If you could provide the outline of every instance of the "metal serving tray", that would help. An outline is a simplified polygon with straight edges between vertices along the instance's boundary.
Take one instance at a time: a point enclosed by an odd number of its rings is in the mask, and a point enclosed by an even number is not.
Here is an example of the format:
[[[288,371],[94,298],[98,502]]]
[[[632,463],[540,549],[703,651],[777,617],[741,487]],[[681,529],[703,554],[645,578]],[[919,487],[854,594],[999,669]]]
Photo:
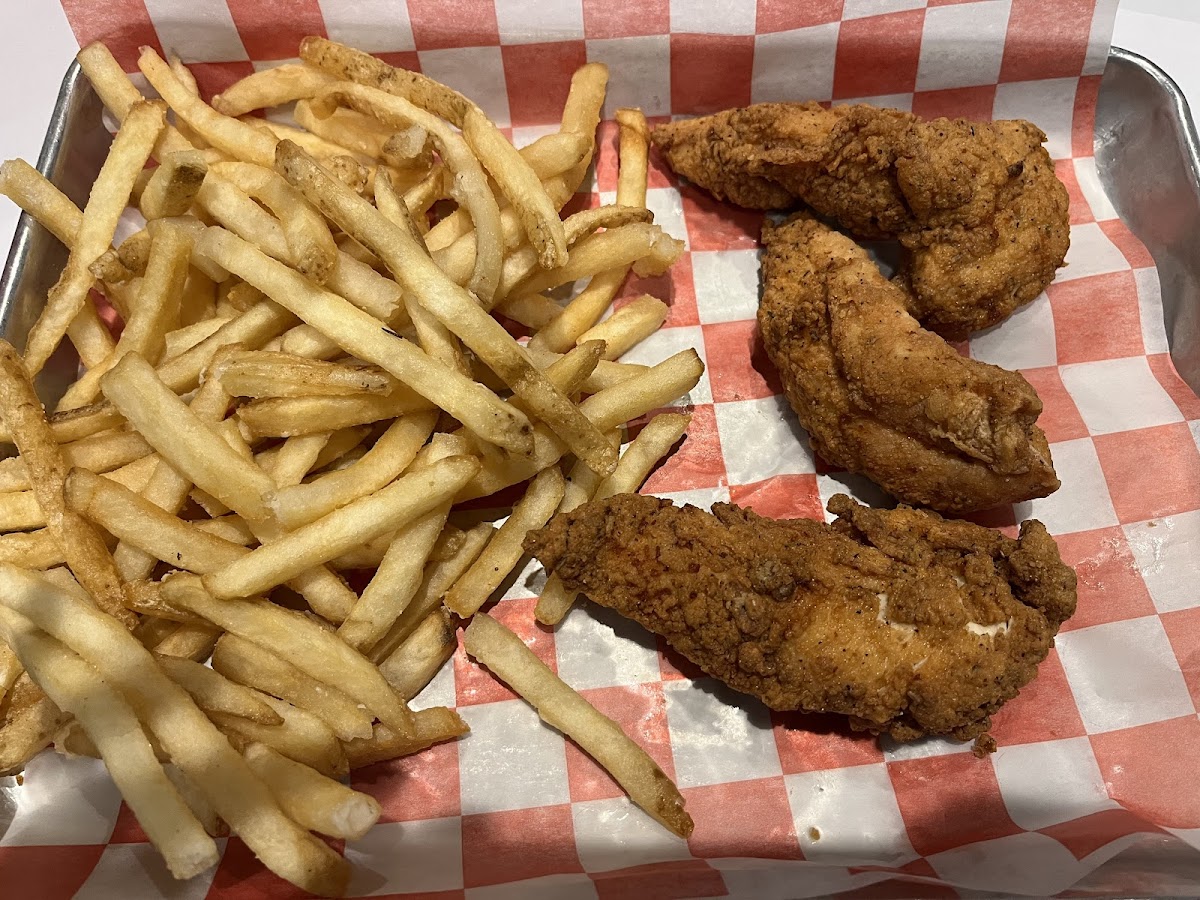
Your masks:
[[[1099,177],[1119,216],[1151,252],[1160,273],[1166,334],[1176,368],[1193,390],[1200,390],[1200,236],[1200,142],[1186,100],[1172,78],[1144,57],[1113,47],[1102,79],[1095,122],[1095,152]],[[37,167],[82,209],[111,142],[101,102],[76,62],[72,62],[63,81]],[[66,249],[30,216],[22,214],[0,281],[0,335],[22,347],[49,290],[67,261]],[[1166,835],[1141,840],[1089,875],[1077,888],[1086,888],[1096,897],[1192,896],[1200,879],[1200,863],[1194,851]],[[39,393],[49,403],[57,400],[77,374],[78,359],[66,340],[38,378]]]

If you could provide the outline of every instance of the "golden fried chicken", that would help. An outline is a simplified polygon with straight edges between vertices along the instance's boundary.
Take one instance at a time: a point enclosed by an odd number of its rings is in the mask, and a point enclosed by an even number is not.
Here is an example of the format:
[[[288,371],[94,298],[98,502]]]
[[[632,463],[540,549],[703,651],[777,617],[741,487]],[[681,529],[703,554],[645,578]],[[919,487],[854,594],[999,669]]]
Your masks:
[[[832,526],[809,520],[770,520],[731,504],[714,504],[713,514],[650,497],[624,493],[556,516],[544,529],[528,534],[524,546],[572,589],[644,625],[709,674],[777,709],[849,715],[852,727],[904,741],[927,735],[948,735],[965,740],[986,735],[991,715],[1033,678],[1058,629],[1076,608],[1075,576],[1040,522],[1025,522],[1018,541],[983,527],[908,508],[887,511],[864,508],[842,494],[831,499],[829,510],[840,517]]]
[[[911,292],[910,310],[926,327],[952,339],[994,324],[1039,295],[1064,261],[1069,242],[1068,196],[1043,145],[1045,134],[1024,120],[987,123],[942,119],[925,122],[909,113],[860,105],[823,108],[815,103],[766,103],[657,127],[651,137],[673,169],[720,198],[756,209],[787,209],[801,202],[861,238],[899,238],[908,255],[901,279]]]
[[[780,373],[788,399],[810,435],[814,450],[829,462],[866,475],[902,501],[956,514],[1048,495],[1059,487],[1045,436],[1034,424],[1043,407],[1035,391],[1021,375],[961,356],[940,337],[923,329],[907,310],[903,291],[885,278],[861,247],[807,215],[799,214],[786,223],[764,227],[763,294],[757,318],[768,355]]]

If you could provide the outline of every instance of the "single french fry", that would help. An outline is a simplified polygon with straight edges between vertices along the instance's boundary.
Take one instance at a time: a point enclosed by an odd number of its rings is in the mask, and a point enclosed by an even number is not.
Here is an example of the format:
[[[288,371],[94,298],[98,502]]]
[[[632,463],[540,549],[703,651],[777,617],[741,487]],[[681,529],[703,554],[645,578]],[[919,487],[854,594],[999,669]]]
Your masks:
[[[499,305],[499,312],[508,318],[520,323],[536,332],[554,321],[563,309],[557,302],[543,294],[527,294],[519,297],[505,298]]]
[[[410,125],[393,133],[381,148],[381,155],[383,162],[397,169],[413,169],[421,171],[427,170],[433,163],[433,145],[428,132],[417,125]]]
[[[615,115],[619,130],[618,151],[618,203],[644,207],[646,203],[649,141],[649,131],[645,117],[641,110],[636,108],[619,108]]]
[[[232,235],[219,229],[209,229],[202,240],[204,252],[220,259],[222,265],[239,274],[277,302],[302,314],[306,322],[334,339],[346,351],[367,362],[373,362],[452,415],[486,439],[519,453],[528,448],[528,420],[486,389],[457,372],[439,364],[375,319],[334,294],[322,290]]]
[[[657,331],[666,320],[670,309],[665,303],[649,295],[642,295],[617,311],[609,318],[593,327],[580,336],[579,341],[602,340],[606,343],[605,360],[616,360],[635,345]]]
[[[346,643],[364,653],[369,653],[374,644],[382,637],[401,614],[420,586],[427,558],[444,527],[451,505],[447,502],[407,525],[398,529],[376,572],[362,593],[347,619],[339,626],[338,633]]]
[[[349,872],[344,860],[285,816],[262,783],[184,691],[164,674],[148,651],[119,624],[86,601],[30,573],[6,565],[0,568],[0,603],[20,613],[96,667],[103,679],[129,699],[140,719],[216,811],[271,870],[318,895],[340,896],[345,891]]]
[[[249,766],[267,785],[286,814],[303,827],[328,836],[348,840],[356,840],[364,836],[377,821],[381,813],[380,803],[369,795],[355,791],[301,763],[291,760],[264,744],[251,743],[242,751]]]
[[[310,99],[301,99],[294,108],[293,115],[298,125],[310,132],[345,146],[353,153],[371,160],[378,160],[383,154],[383,147],[396,130],[370,116],[351,109],[339,109],[326,116],[318,114],[314,109],[314,102]]]
[[[0,532],[22,531],[46,526],[46,518],[32,491],[25,490],[0,494]]]
[[[403,732],[411,727],[412,714],[386,683],[374,665],[339,639],[301,614],[267,603],[232,599],[217,600],[206,591],[195,576],[177,575],[164,582],[164,593],[169,602],[202,616],[227,631],[266,647],[318,681],[336,686],[362,704],[383,722]]]
[[[522,543],[527,532],[543,526],[555,512],[562,497],[565,487],[562,475],[557,467],[551,466],[540,473],[530,484],[525,495],[476,561],[446,595],[445,604],[453,612],[465,618],[475,613],[489,598],[523,557]]]
[[[575,244],[565,265],[554,269],[535,273],[513,287],[511,294],[540,293],[594,274],[614,268],[631,266],[641,275],[656,275],[664,273],[683,251],[683,243],[666,234],[656,224],[634,223],[584,237]]]
[[[449,613],[444,608],[430,613],[401,645],[379,664],[380,671],[399,695],[409,700],[417,696],[444,665],[453,655],[457,647],[456,632]]]
[[[165,61],[151,47],[142,47],[137,65],[149,82],[180,119],[215,148],[235,159],[244,160],[271,167],[276,140],[259,129],[217,112],[192,93],[181,82]]]
[[[611,774],[635,803],[677,836],[687,838],[693,830],[693,821],[685,810],[685,801],[676,787],[649,755],[630,739],[616,723],[601,713],[551,671],[513,632],[485,613],[474,617],[463,636],[467,652],[526,700],[545,722],[568,736]]]
[[[346,231],[379,255],[404,287],[449,328],[508,384],[534,414],[553,427],[574,451],[599,470],[609,472],[615,464],[613,449],[568,398],[546,381],[517,342],[464,291],[446,277],[403,230],[393,225],[372,206],[346,191],[339,190],[317,164],[292,145],[282,142],[279,151],[279,167],[282,173]]]
[[[269,133],[279,140],[290,140],[302,146],[305,150],[324,163],[350,152],[347,148],[319,137],[302,129],[269,120],[256,120],[255,125]]]
[[[235,748],[240,750],[249,743],[260,742],[270,746],[286,757],[311,767],[330,778],[340,778],[348,774],[349,768],[345,753],[331,729],[315,715],[267,694],[260,694],[261,700],[280,716],[281,722],[276,725],[263,725],[245,718],[214,711],[206,714],[230,739]]]
[[[331,76],[319,70],[303,64],[285,64],[273,68],[261,70],[239,80],[212,98],[212,105],[218,112],[231,117],[238,117],[255,110],[278,106],[313,96],[334,80]]]
[[[570,88],[561,119],[561,131],[585,134],[590,146],[594,146],[594,138],[603,110],[608,78],[608,68],[604,64],[592,62],[582,66],[573,73]],[[566,185],[572,193],[580,186],[590,164],[592,155],[590,151],[588,156],[569,172]]]
[[[278,487],[299,484],[313,467],[321,451],[331,436],[331,432],[326,431],[291,437],[281,445],[269,465],[260,464]]]
[[[18,565],[25,568],[42,570],[66,564],[66,556],[62,546],[47,527],[35,531],[0,535],[0,562]]]
[[[198,624],[179,624],[162,639],[151,648],[157,655],[187,658],[197,662],[209,658],[221,631],[208,623]]]
[[[219,639],[213,654],[212,665],[217,672],[237,683],[253,687],[284,700],[322,720],[342,741],[371,736],[372,717],[362,710],[357,703],[336,687],[319,682],[263,647],[232,634],[226,634]]]
[[[33,376],[40,371],[76,317],[89,301],[88,294],[94,280],[88,266],[109,248],[120,216],[128,202],[135,178],[145,164],[165,123],[165,109],[162,103],[148,102],[135,103],[114,139],[112,147],[95,181],[65,269],[48,296],[46,306],[29,332],[24,357],[25,369]]]
[[[59,446],[62,456],[67,466],[77,466],[101,473],[106,473],[145,457],[152,451],[150,447],[137,433],[114,431],[97,435]],[[0,490],[27,490],[31,485],[31,478],[28,465],[23,457],[11,457],[0,461]]]
[[[254,401],[239,408],[237,416],[254,437],[286,437],[339,429],[391,419],[428,410],[432,404],[403,385],[389,395],[367,394],[357,396],[277,397]]]
[[[137,620],[124,606],[125,600],[118,573],[106,546],[93,527],[67,506],[62,496],[68,464],[46,421],[41,404],[14,348],[0,340],[0,413],[18,449],[35,498],[45,514],[50,533],[61,548],[70,567],[100,608],[130,628]]]
[[[283,719],[277,712],[259,698],[259,693],[229,679],[214,669],[188,659],[169,656],[158,656],[156,661],[168,676],[187,691],[200,708],[207,713],[217,712],[246,719],[267,726],[282,724]]]
[[[414,754],[434,744],[456,739],[469,731],[467,725],[455,711],[444,707],[432,707],[413,713],[413,728],[408,732],[398,732],[381,723],[375,726],[373,736],[369,739],[361,739],[344,743],[344,747],[351,770],[358,769],[379,762]]]
[[[119,790],[153,845],[160,851],[175,878],[188,879],[215,864],[220,857],[215,844],[184,802],[158,762],[132,708],[90,665],[57,641],[40,631],[26,618],[6,607],[0,607],[0,634],[13,647],[32,676],[59,708],[76,718],[96,746]]]
[[[409,101],[458,127],[462,126],[466,111],[475,106],[470,100],[450,88],[419,73],[395,68],[370,55],[326,39],[310,36],[302,40],[299,53],[303,61],[333,76],[385,91]]]

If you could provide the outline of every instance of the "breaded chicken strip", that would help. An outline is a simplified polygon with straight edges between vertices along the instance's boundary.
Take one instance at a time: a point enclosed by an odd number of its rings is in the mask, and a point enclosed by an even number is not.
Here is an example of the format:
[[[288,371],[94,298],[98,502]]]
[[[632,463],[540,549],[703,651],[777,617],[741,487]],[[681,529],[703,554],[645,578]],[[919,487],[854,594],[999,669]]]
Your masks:
[[[624,493],[557,516],[542,530],[528,534],[524,547],[570,587],[644,625],[709,674],[777,709],[849,715],[852,727],[904,741],[927,735],[948,735],[965,740],[985,736],[992,715],[1034,677],[1058,629],[1076,608],[1075,576],[1040,522],[1025,522],[1019,541],[979,526],[912,509],[870,510],[839,494],[828,508],[840,517],[832,526],[809,520],[769,520],[731,504],[714,504],[713,514],[654,498]]]
[[[757,318],[768,355],[780,373],[789,400],[818,453],[829,462],[866,475],[902,501],[956,514],[1048,495],[1059,487],[1044,434],[1034,425],[1043,405],[1023,376],[961,356],[940,337],[922,329],[906,309],[904,292],[884,277],[859,245],[803,213],[781,225],[764,227],[763,294]]]
[[[909,113],[860,105],[824,109],[815,103],[767,103],[659,126],[651,137],[673,169],[720,198],[756,209],[787,209],[801,202],[861,238],[899,238],[909,256],[902,278],[912,293],[910,308],[924,326],[952,339],[994,324],[1039,295],[1064,261],[1069,242],[1068,196],[1043,145],[1045,134],[1024,120],[983,123],[944,119],[924,122]]]

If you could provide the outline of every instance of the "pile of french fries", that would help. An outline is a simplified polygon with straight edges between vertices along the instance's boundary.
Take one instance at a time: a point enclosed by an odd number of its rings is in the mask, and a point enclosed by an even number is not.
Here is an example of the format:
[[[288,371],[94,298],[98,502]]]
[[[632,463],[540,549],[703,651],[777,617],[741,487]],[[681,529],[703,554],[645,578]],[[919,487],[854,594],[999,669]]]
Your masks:
[[[659,229],[646,207],[647,125],[639,110],[620,110],[618,202],[559,218],[590,165],[608,74],[593,63],[575,73],[559,130],[518,150],[473,102],[446,86],[326,39],[305,38],[298,63],[252,74],[205,104],[187,68],[144,48],[138,66],[160,99],[145,99],[102,44],[85,47],[78,61],[120,127],[83,211],[23,161],[0,166],[0,189],[69,247],[69,260],[20,354],[0,341],[0,421],[17,454],[0,461],[0,772],[15,773],[42,748],[100,757],[174,876],[187,879],[217,862],[216,834],[236,833],[274,873],[322,897],[345,893],[349,864],[315,835],[355,840],[375,823],[380,805],[340,781],[353,768],[417,752],[468,731],[453,709],[408,706],[455,651],[460,621],[466,650],[611,772],[636,803],[678,835],[692,830],[679,792],[648,755],[540,662],[515,634],[481,610],[521,563],[524,534],[590,499],[635,490],[686,431],[688,415],[657,414],[620,454],[622,425],[672,403],[698,383],[704,366],[690,349],[647,368],[618,358],[664,323],[665,304],[642,296],[605,318],[629,272],[662,274],[683,247]],[[31,384],[65,336],[79,354],[81,375],[48,414]],[[516,485],[526,486],[503,525],[475,524],[454,507]],[[559,622],[575,598],[551,577],[535,611],[543,623]],[[292,103],[298,128],[252,114]],[[549,293],[583,278],[588,284],[568,302]],[[115,340],[104,323],[106,302],[124,326]],[[115,235],[134,210],[138,227],[115,247]],[[532,336],[522,344],[502,322],[519,322]],[[342,574],[370,570],[360,593]]]

